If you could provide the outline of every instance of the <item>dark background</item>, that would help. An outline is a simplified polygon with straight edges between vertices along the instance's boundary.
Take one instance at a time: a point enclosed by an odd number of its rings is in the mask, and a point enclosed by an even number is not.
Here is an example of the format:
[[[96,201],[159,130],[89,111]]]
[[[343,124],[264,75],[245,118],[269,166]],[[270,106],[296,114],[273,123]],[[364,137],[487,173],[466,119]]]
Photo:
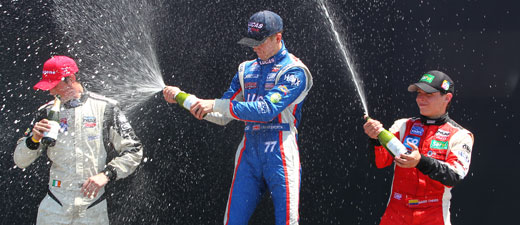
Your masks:
[[[518,1],[438,1],[346,0],[327,3],[352,56],[366,93],[370,116],[382,121],[388,129],[394,119],[419,115],[413,95],[405,90],[427,70],[439,69],[450,75],[455,82],[455,98],[449,113],[451,117],[476,135],[469,175],[452,190],[451,220],[453,224],[515,224],[517,204],[520,135],[516,129],[519,125],[520,30]],[[267,9],[277,12],[284,18],[286,47],[294,54],[303,60],[313,74],[314,86],[306,101],[300,130],[300,152],[303,171],[300,208],[301,224],[377,224],[385,209],[392,178],[392,168],[378,170],[367,160],[368,144],[362,129],[363,108],[353,82],[320,8],[315,1],[198,1],[180,0],[153,4],[154,14],[150,21],[155,51],[165,83],[178,86],[203,98],[219,97],[227,88],[240,62],[255,57],[251,50],[236,44],[244,32],[249,16],[258,10]],[[237,121],[222,127],[192,118],[188,112],[175,105],[167,105],[159,93],[128,113],[133,126],[145,145],[145,160],[133,176],[108,185],[110,224],[221,224],[223,217],[232,176],[235,149],[240,140],[243,125]],[[64,54],[83,61],[78,63],[86,86],[95,91],[105,93],[100,84],[105,68],[119,66],[103,64],[112,56],[87,52],[89,41],[95,39],[96,33],[80,44],[52,16],[63,1],[16,1],[2,0],[0,4],[0,122],[1,126],[0,169],[0,224],[31,224],[35,222],[38,204],[45,195],[50,163],[45,155],[24,171],[15,166],[12,157],[17,139],[22,136],[31,120],[30,114],[52,97],[45,93],[32,91],[32,86],[41,78],[41,66],[51,55]],[[252,217],[250,224],[274,224],[273,209],[269,196],[265,196]],[[99,72],[98,79],[88,79],[95,69]],[[133,99],[118,99],[124,105]],[[108,21],[107,28],[118,21]],[[132,77],[140,74],[124,74]]]

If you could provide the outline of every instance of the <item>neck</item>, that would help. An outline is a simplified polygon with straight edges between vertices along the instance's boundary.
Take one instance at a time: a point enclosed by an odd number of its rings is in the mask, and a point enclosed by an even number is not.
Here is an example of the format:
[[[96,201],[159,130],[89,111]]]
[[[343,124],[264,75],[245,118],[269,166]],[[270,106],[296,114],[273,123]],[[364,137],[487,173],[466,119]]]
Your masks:
[[[423,124],[434,125],[440,125],[445,123],[449,121],[450,117],[449,119],[448,113],[443,113],[445,114],[435,117],[421,115],[421,117],[420,118]]]
[[[70,95],[64,96],[62,96],[62,101],[65,102],[66,102],[73,99],[77,99],[81,98],[81,96],[84,91],[82,85],[76,82],[72,84],[72,87]]]
[[[272,57],[278,53],[282,47],[282,42],[280,41],[276,46],[271,53],[272,54],[270,54],[264,59],[261,58],[261,60],[265,61]]]

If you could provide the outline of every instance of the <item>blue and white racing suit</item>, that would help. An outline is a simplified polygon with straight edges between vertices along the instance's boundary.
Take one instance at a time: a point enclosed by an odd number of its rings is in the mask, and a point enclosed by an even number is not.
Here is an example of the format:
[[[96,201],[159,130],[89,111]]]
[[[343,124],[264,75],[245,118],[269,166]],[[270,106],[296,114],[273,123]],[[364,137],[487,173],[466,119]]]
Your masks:
[[[249,219],[266,189],[270,191],[274,203],[276,224],[298,224],[299,218],[299,199],[301,171],[297,140],[297,127],[300,121],[303,101],[312,85],[312,79],[311,74],[307,68],[300,60],[289,53],[284,44],[277,54],[265,61],[258,59],[244,62],[239,66],[239,70],[233,79],[229,89],[224,94],[222,98],[215,100],[214,111],[204,118],[208,121],[223,125],[234,119],[245,122],[245,134],[236,152],[234,174],[231,186],[224,220],[224,224],[247,224]]]

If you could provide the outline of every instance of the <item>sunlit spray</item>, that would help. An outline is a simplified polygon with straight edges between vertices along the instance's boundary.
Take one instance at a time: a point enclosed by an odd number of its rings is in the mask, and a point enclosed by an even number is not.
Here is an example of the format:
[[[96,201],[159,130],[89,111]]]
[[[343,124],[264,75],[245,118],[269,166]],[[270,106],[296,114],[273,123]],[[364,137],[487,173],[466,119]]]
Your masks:
[[[341,37],[336,28],[335,23],[330,14],[325,0],[318,0],[318,2],[323,11],[325,16],[330,24],[331,31],[343,57],[354,82],[357,91],[361,99],[362,104],[364,109],[365,115],[368,115],[368,109],[365,96],[361,85],[360,84],[360,80],[355,70],[349,53],[347,49],[344,45]]]
[[[79,77],[88,89],[119,101],[125,111],[135,111],[137,107],[154,96],[165,87],[157,57],[154,40],[154,28],[158,22],[157,16],[161,9],[161,1],[153,2],[143,0],[127,1],[68,0],[55,0],[52,12],[59,28],[70,44],[66,46],[68,51],[68,55],[76,59],[80,68]]]

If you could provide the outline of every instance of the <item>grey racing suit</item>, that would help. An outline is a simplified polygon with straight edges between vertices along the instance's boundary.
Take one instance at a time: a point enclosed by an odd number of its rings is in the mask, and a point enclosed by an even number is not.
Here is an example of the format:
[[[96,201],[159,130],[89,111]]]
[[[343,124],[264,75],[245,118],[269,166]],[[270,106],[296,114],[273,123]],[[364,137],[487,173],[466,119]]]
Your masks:
[[[90,177],[103,172],[108,176],[111,181],[129,176],[141,162],[142,156],[142,145],[128,121],[118,106],[116,101],[97,94],[85,91],[79,99],[75,99],[63,104],[60,114],[60,131],[55,146],[47,149],[47,156],[52,162],[49,179],[49,190],[47,196],[42,200],[38,211],[37,224],[108,224],[107,206],[104,195],[104,186],[95,198],[84,197],[80,191],[83,183]],[[18,140],[14,155],[14,161],[18,167],[25,168],[33,162],[44,152],[40,144],[31,140],[32,132],[24,137]],[[45,118],[52,105],[52,101],[40,107],[33,123]]]

